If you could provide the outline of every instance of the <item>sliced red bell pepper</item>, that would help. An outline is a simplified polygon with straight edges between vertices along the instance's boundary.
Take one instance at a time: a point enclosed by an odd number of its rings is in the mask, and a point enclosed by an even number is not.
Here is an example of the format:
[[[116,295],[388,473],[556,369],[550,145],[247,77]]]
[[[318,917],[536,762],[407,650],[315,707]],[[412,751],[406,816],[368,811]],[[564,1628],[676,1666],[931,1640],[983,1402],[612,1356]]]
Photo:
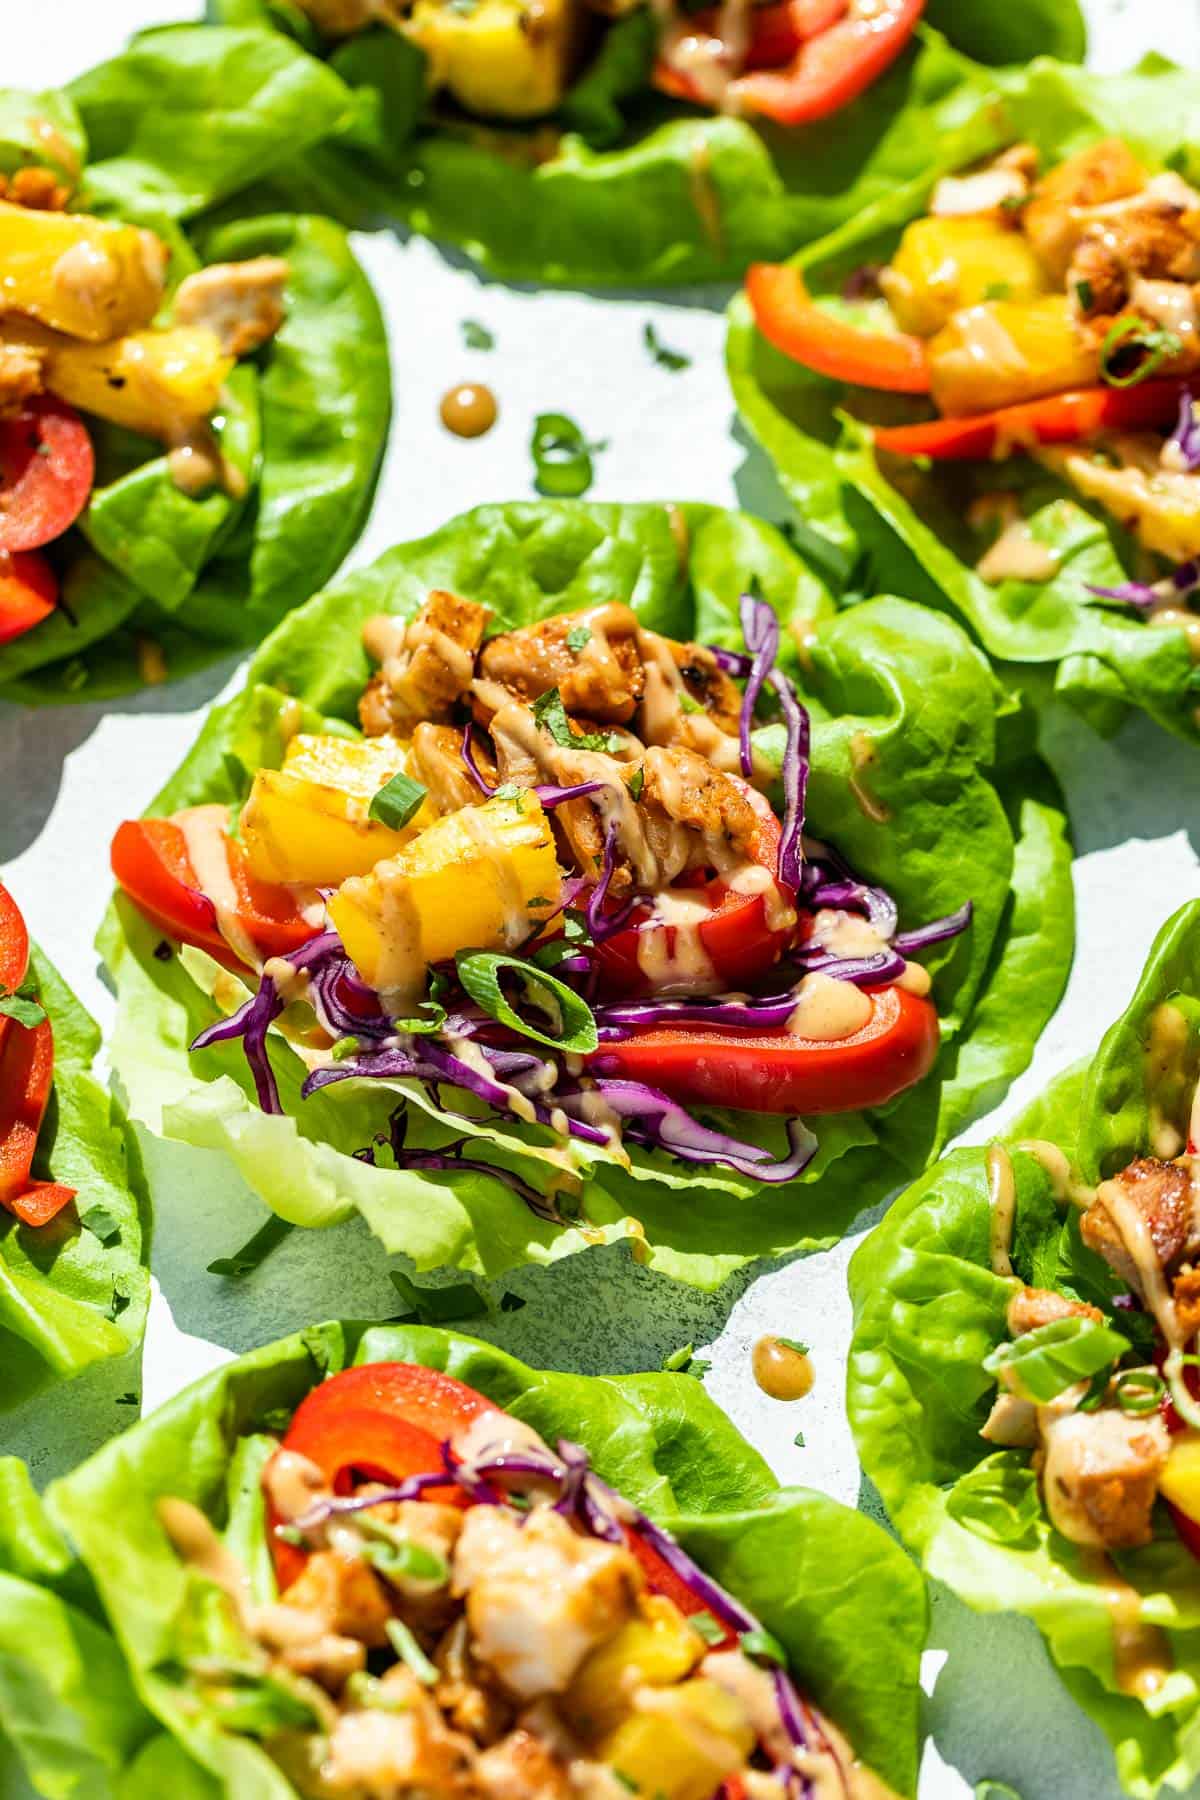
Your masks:
[[[17,411],[0,420],[0,549],[11,553],[35,550],[61,536],[85,508],[94,483],[94,453],[88,431],[74,408],[47,394],[26,401]]]
[[[442,1467],[441,1447],[482,1415],[502,1410],[475,1390],[440,1371],[415,1364],[382,1362],[342,1371],[311,1391],[296,1411],[281,1446],[316,1463],[336,1493],[348,1494],[361,1479],[398,1483],[413,1475],[437,1471]],[[297,1578],[307,1560],[305,1551],[284,1541],[272,1529],[269,1538],[280,1591]],[[450,1484],[429,1490],[430,1500],[465,1507],[469,1500],[462,1489]]]
[[[925,345],[920,338],[900,333],[874,333],[847,323],[811,300],[800,271],[791,265],[753,264],[747,275],[746,292],[759,331],[777,349],[795,361],[823,375],[842,382],[896,392],[925,393],[930,389]]]
[[[0,1014],[0,1204],[28,1226],[39,1226],[49,1221],[73,1198],[76,1191],[56,1182],[34,1180],[30,1172],[53,1081],[54,1050],[52,1026],[47,1018],[31,1027]],[[0,991],[12,995],[26,979],[29,943],[24,920],[9,892],[0,884]]]
[[[789,65],[776,71],[765,70],[740,76],[732,85],[731,98],[739,110],[763,116],[789,127],[822,119],[842,110],[879,79],[909,43],[923,10],[925,0],[852,0],[844,17],[802,43]]]
[[[864,990],[872,1001],[872,1016],[865,1026],[848,1038],[833,1041],[805,1039],[785,1031],[742,1031],[691,1025],[681,1028],[651,1028],[602,1046],[589,1060],[591,1072],[650,1083],[680,1102],[790,1115],[819,1115],[879,1106],[923,1078],[934,1062],[939,1042],[938,1017],[931,1002],[892,985]]]
[[[244,965],[221,933],[216,905],[201,889],[190,857],[184,832],[176,818],[125,821],[115,833],[111,849],[111,866],[116,880],[147,918],[168,937],[203,949],[230,968],[241,969]],[[236,922],[263,959],[288,954],[309,940],[318,930],[303,917],[291,889],[260,881],[250,871],[239,842],[226,836],[223,843],[230,877],[238,897]]]
[[[1032,446],[1071,442],[1088,438],[1103,429],[1138,430],[1173,424],[1178,416],[1182,392],[1192,385],[1175,379],[1160,379],[1125,388],[1102,386],[1071,391],[974,416],[940,418],[913,425],[875,429],[874,436],[876,447],[906,457],[926,456],[936,460],[987,460]]]
[[[58,582],[52,569],[44,557],[35,551],[10,553],[0,550],[0,644],[11,641],[37,626],[55,610],[58,598]]]
[[[794,921],[783,928],[771,929],[767,899],[761,894],[740,893],[719,880],[698,876],[678,885],[687,896],[711,908],[706,917],[693,922],[671,924],[655,920],[652,908],[639,908],[627,927],[595,946],[594,956],[603,991],[623,995],[649,992],[653,985],[645,972],[646,968],[687,968],[690,959],[679,937],[694,933],[704,957],[727,988],[740,988],[751,985],[770,970],[794,934]],[[778,863],[781,826],[764,799],[747,786],[747,792],[761,819],[754,851],[755,860],[773,872]],[[784,900],[791,899],[788,891],[779,889]]]
[[[729,110],[766,117],[789,127],[827,117],[848,105],[885,72],[911,38],[924,6],[924,0],[785,0],[780,4],[754,10],[743,65],[746,72],[734,76],[727,88]],[[708,104],[704,84],[663,58],[653,77],[660,90],[699,105]],[[708,9],[689,22],[687,35],[717,39],[720,15]],[[721,47],[716,41],[713,61],[719,58]]]

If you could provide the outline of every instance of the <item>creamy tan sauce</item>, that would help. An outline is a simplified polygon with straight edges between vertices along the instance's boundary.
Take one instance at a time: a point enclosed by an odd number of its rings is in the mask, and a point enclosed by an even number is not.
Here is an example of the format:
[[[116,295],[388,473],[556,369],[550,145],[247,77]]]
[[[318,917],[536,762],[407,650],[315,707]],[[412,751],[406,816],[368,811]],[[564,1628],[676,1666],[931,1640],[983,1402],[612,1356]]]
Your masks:
[[[191,498],[216,488],[236,500],[243,499],[247,491],[247,481],[241,470],[223,455],[211,426],[204,424],[190,429],[171,444],[167,454],[168,472],[174,485]]]
[[[1155,1318],[1169,1347],[1177,1352],[1183,1339],[1173,1297],[1155,1248],[1149,1223],[1124,1185],[1118,1180],[1106,1180],[1097,1187],[1096,1199],[1107,1211],[1137,1271],[1138,1284],[1144,1302]]]
[[[1114,1674],[1119,1689],[1140,1699],[1149,1699],[1160,1690],[1172,1670],[1173,1659],[1167,1635],[1159,1628],[1142,1622],[1140,1616],[1141,1601],[1138,1592],[1121,1575],[1103,1550],[1084,1551],[1081,1558],[1087,1576],[1101,1585],[1112,1623]]]
[[[925,966],[914,961],[906,961],[901,974],[895,978],[895,986],[922,998],[928,996],[932,986],[932,976]]]
[[[151,686],[165,684],[169,674],[164,651],[159,641],[147,635],[139,634],[136,640],[136,651],[139,676],[144,685]]]
[[[757,1386],[769,1397],[782,1401],[794,1401],[804,1398],[811,1390],[814,1380],[813,1365],[807,1352],[801,1352],[772,1334],[758,1338],[752,1353],[752,1373]]]
[[[1007,1151],[1001,1145],[991,1145],[986,1160],[989,1207],[989,1264],[994,1275],[1007,1278],[1014,1274],[1011,1258],[1011,1244],[1015,1218],[1016,1194],[1013,1166]]]
[[[240,961],[256,971],[262,966],[255,944],[240,921],[240,897],[229,866],[227,829],[228,813],[226,806],[213,804],[188,809],[176,815],[174,821],[181,830],[189,859],[199,887],[213,905],[220,934]]]
[[[193,1503],[167,1495],[158,1500],[156,1510],[159,1521],[181,1561],[224,1591],[234,1604],[240,1618],[246,1618],[251,1592],[248,1574],[240,1562],[225,1546],[209,1520]]]
[[[1055,552],[1035,539],[1026,521],[1018,520],[1008,525],[976,564],[976,571],[984,581],[994,586],[1008,580],[1036,583],[1052,580],[1059,568],[1059,557]]]
[[[491,389],[482,384],[464,383],[449,389],[443,396],[439,406],[439,416],[444,427],[454,435],[469,439],[485,435],[494,425],[498,415],[498,404]]]
[[[870,997],[851,982],[839,980],[820,972],[807,974],[796,989],[796,1006],[788,1018],[786,1028],[789,1034],[813,1042],[844,1041],[854,1036],[868,1025],[874,1013]]]
[[[1019,1141],[1016,1147],[1036,1160],[1050,1179],[1053,1198],[1060,1208],[1069,1203],[1085,1209],[1095,1200],[1096,1190],[1076,1178],[1066,1154],[1057,1146],[1047,1140],[1032,1139]]]

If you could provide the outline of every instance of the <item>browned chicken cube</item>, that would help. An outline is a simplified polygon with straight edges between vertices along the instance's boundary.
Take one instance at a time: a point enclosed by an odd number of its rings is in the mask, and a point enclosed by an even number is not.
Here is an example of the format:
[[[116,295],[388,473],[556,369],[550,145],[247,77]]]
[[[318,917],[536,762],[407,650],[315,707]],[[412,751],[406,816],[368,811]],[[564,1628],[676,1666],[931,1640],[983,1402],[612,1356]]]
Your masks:
[[[1011,1299],[1007,1311],[1007,1322],[1010,1333],[1015,1337],[1059,1320],[1075,1316],[1088,1318],[1098,1323],[1103,1322],[1103,1316],[1099,1309],[1089,1304],[1071,1299],[1050,1290],[1025,1287]]]
[[[362,637],[368,653],[380,666],[360,700],[359,710],[363,731],[370,736],[392,731],[409,737],[420,720],[444,721],[453,705],[468,692],[474,675],[475,659],[490,612],[486,607],[445,590],[434,589],[415,617],[408,621],[389,615],[376,615],[365,624]]]
[[[1147,173],[1123,139],[1109,138],[1087,147],[1050,170],[1037,184],[1022,214],[1022,225],[1049,274],[1057,281],[1064,277],[1076,243],[1088,221],[1089,209],[1137,194],[1146,184]]]
[[[1166,1427],[1159,1417],[1132,1418],[1113,1408],[1089,1413],[1069,1410],[1055,1417],[1053,1408],[1041,1408],[1039,1417],[1042,1435],[1041,1478],[1048,1511],[1055,1528],[1076,1544],[1108,1548],[1131,1548],[1147,1543],[1152,1535],[1151,1514],[1168,1447]]]
[[[540,1738],[527,1730],[518,1728],[482,1754],[475,1765],[474,1776],[483,1800],[569,1800],[574,1791],[563,1763],[553,1755]]]
[[[373,1648],[387,1645],[386,1623],[391,1614],[391,1605],[383,1585],[368,1563],[358,1557],[343,1557],[331,1551],[319,1551],[310,1556],[304,1569],[282,1596],[282,1606],[321,1615],[329,1632],[356,1639]]]
[[[491,639],[481,653],[477,713],[484,724],[508,697],[529,702],[557,687],[567,713],[608,724],[625,724],[632,718],[644,685],[636,616],[629,607],[616,602],[584,612],[558,615]],[[488,691],[494,685],[500,693]]]
[[[1200,1242],[1193,1213],[1190,1173],[1184,1165],[1139,1157],[1111,1182],[1102,1184],[1080,1222],[1084,1243],[1101,1255],[1128,1286],[1145,1299],[1135,1248],[1127,1241],[1131,1227],[1123,1227],[1121,1215],[1127,1207],[1147,1227],[1149,1244],[1164,1274],[1172,1276],[1183,1262],[1193,1260],[1200,1248]]]
[[[431,800],[439,812],[447,813],[483,803],[486,796],[469,775],[462,754],[462,733],[457,727],[422,722],[413,729],[409,766],[412,773],[428,791]],[[477,740],[473,746],[474,760],[488,786],[497,786],[497,771],[491,756]]]
[[[289,274],[289,264],[279,257],[259,257],[238,262],[210,265],[186,277],[176,293],[172,316],[176,324],[207,327],[215,333],[225,354],[241,358],[261,346],[279,331],[285,316],[283,294]]]

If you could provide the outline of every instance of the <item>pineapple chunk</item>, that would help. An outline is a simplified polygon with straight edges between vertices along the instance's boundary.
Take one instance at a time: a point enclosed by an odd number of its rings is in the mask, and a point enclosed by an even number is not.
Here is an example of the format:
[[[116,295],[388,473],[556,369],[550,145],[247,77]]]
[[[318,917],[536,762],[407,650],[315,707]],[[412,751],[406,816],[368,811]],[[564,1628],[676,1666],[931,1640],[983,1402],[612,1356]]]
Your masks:
[[[1190,1519],[1200,1524],[1200,1438],[1190,1432],[1173,1440],[1165,1467],[1158,1480],[1159,1492]]]
[[[1044,291],[1046,284],[1037,259],[1029,243],[1016,232],[985,217],[925,217],[908,225],[892,263],[880,274],[880,286],[901,329],[926,337],[938,331],[956,311],[991,299],[1026,300]]]
[[[347,879],[329,902],[329,914],[363,980],[380,991],[416,994],[423,990],[427,965],[449,957],[462,948],[504,949],[514,947],[556,910],[560,881],[550,824],[535,793],[526,791],[443,816],[389,860],[378,864],[370,874]]]
[[[1118,137],[1097,141],[1064,160],[1038,181],[1020,223],[1052,280],[1060,283],[1065,277],[1076,246],[1095,208],[1138,194],[1148,181],[1148,173],[1127,143]]]
[[[580,1736],[591,1740],[613,1730],[631,1710],[633,1690],[640,1686],[668,1686],[687,1677],[705,1654],[705,1645],[672,1601],[660,1595],[643,1595],[638,1614],[588,1656],[574,1678],[560,1706],[568,1723]]]
[[[223,385],[234,366],[234,358],[225,355],[215,334],[206,327],[181,327],[143,331],[100,344],[82,343],[27,321],[9,320],[0,325],[0,345],[19,345],[30,349],[41,358],[44,386],[53,394],[86,412],[140,434],[168,442],[180,441],[202,424],[219,408]]]
[[[290,740],[281,770],[258,769],[241,817],[240,833],[254,875],[268,882],[332,886],[351,876],[365,874],[382,860],[393,856],[436,816],[427,799],[410,825],[399,831],[368,817],[372,799],[395,775],[407,770],[407,747],[398,739],[386,736],[357,742],[340,737],[299,734]]]
[[[1075,320],[1067,296],[1055,293],[1024,301],[995,301],[960,310],[928,344],[931,394],[943,414],[951,416],[987,411],[1074,388],[1094,385],[1099,377],[1099,350],[1088,345]]]
[[[23,314],[77,338],[98,342],[143,326],[155,315],[163,295],[167,253],[164,243],[149,231],[88,216],[33,210],[0,201],[0,311]]]
[[[637,1696],[638,1710],[618,1727],[601,1747],[601,1757],[635,1793],[650,1800],[709,1800],[724,1779],[743,1767],[755,1747],[755,1735],[742,1704],[716,1683],[701,1676],[660,1692],[644,1691]]]
[[[548,114],[558,106],[569,80],[577,29],[575,0],[477,0],[473,6],[460,8],[443,0],[416,0],[405,30],[428,56],[431,85],[446,88],[467,111],[485,118],[524,120]]]

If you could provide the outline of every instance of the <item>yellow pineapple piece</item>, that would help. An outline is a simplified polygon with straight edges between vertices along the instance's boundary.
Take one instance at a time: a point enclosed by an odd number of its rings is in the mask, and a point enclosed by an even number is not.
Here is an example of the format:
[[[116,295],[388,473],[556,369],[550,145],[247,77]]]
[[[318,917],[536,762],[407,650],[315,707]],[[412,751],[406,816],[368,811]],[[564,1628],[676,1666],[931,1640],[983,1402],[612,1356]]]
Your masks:
[[[923,217],[907,226],[895,257],[878,279],[900,329],[926,337],[938,331],[957,310],[995,299],[1022,301],[1043,292],[1047,285],[1037,258],[1030,244],[1017,232],[983,216]]]
[[[400,830],[368,817],[371,801],[394,776],[407,770],[407,746],[399,739],[386,736],[357,741],[336,736],[299,734],[290,740],[281,770],[258,769],[241,816],[240,833],[253,874],[269,882],[332,886],[353,875],[364,875],[378,862],[394,855],[436,816],[427,799],[409,824]]]
[[[643,1800],[709,1800],[724,1779],[743,1767],[755,1747],[755,1735],[743,1706],[718,1684],[700,1676],[673,1687],[638,1695],[639,1708],[602,1743],[599,1755]]]
[[[1190,1519],[1200,1523],[1200,1436],[1190,1432],[1175,1438],[1172,1442],[1165,1467],[1159,1478],[1159,1492]]]
[[[585,1739],[594,1739],[614,1729],[631,1709],[633,1690],[639,1686],[667,1686],[686,1678],[705,1654],[705,1644],[674,1603],[663,1595],[642,1595],[637,1618],[628,1621],[584,1660],[560,1705],[569,1725]]]
[[[569,80],[578,28],[577,0],[477,0],[474,5],[460,7],[442,0],[417,0],[405,29],[428,57],[432,86],[445,87],[466,110],[484,118],[522,120],[551,113],[561,100]]]
[[[183,438],[210,418],[220,405],[223,384],[234,367],[234,358],[224,354],[215,333],[207,327],[184,326],[138,332],[103,343],[83,343],[28,321],[7,320],[0,324],[0,345],[16,344],[31,349],[41,360],[44,388],[81,410],[140,434],[171,443]]]
[[[560,880],[551,828],[535,792],[524,790],[443,816],[390,859],[376,865],[371,873],[346,880],[329,902],[329,913],[348,953],[366,982],[380,991],[422,992],[427,965],[469,948],[498,950],[515,947],[556,910]]]
[[[0,312],[23,314],[77,338],[99,342],[148,324],[162,301],[167,256],[166,247],[151,231],[84,215],[34,210],[0,201]]]
[[[941,412],[951,416],[988,411],[1074,388],[1094,385],[1099,379],[1099,350],[1088,344],[1073,315],[1067,295],[1048,294],[1025,301],[992,301],[957,312],[928,345],[931,392]]]

